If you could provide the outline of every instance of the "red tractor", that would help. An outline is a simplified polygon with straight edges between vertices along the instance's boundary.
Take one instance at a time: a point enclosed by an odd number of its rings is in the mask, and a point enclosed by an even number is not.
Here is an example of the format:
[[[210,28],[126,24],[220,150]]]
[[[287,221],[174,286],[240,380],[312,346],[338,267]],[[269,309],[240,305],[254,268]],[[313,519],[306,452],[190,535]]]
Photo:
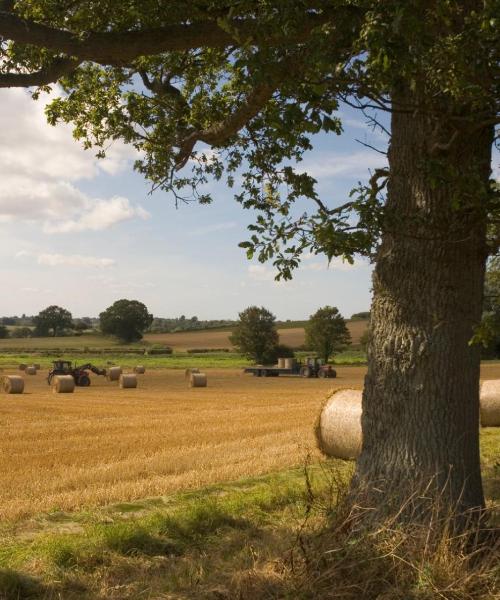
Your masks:
[[[51,384],[54,377],[58,375],[70,375],[74,378],[76,386],[85,387],[89,386],[91,382],[88,370],[98,375],[105,376],[107,371],[104,369],[100,369],[89,363],[79,366],[73,366],[71,361],[58,360],[53,362],[53,369],[49,372],[47,380],[49,385]]]

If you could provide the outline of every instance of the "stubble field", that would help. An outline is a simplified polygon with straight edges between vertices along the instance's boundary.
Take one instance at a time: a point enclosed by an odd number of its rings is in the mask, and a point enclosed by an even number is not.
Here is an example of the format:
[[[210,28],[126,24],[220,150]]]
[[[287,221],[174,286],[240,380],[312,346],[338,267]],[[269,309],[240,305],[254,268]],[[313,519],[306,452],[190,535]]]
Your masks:
[[[166,494],[176,491],[259,474],[303,463],[307,454],[316,452],[313,434],[313,425],[321,404],[330,389],[341,387],[362,388],[365,367],[339,367],[337,380],[320,380],[285,377],[275,378],[257,378],[229,369],[208,371],[209,387],[189,390],[181,370],[153,370],[141,378],[139,388],[125,391],[102,378],[94,377],[90,388],[77,388],[74,394],[53,394],[45,382],[45,372],[28,378],[25,395],[0,395],[0,519],[13,520],[43,512],[70,510]],[[500,364],[484,364],[482,374],[485,379],[500,378]]]

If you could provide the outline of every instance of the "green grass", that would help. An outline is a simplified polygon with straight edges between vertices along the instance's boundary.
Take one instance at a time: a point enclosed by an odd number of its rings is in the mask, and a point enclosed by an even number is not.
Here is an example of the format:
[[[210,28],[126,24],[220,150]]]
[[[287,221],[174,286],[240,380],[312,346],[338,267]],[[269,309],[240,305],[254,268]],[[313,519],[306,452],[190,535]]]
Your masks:
[[[408,538],[401,539],[401,532],[386,530],[381,548],[371,538],[349,537],[340,541],[346,534],[340,530],[332,537],[329,529],[336,510],[338,493],[344,491],[352,470],[352,463],[332,460],[308,466],[306,480],[304,468],[290,469],[255,478],[218,485],[171,496],[113,505],[89,512],[42,515],[26,524],[4,525],[0,549],[0,598],[8,600],[63,598],[67,600],[158,598],[209,599],[316,599],[330,597],[322,594],[321,589],[343,589],[342,598],[377,598],[376,585],[389,592],[382,597],[414,600],[482,598],[493,598],[482,592],[483,587],[491,592],[498,581],[489,572],[472,574],[462,582],[463,571],[471,565],[460,565],[459,574],[452,572],[456,565],[446,563],[454,558],[445,548],[439,561],[426,557],[416,570],[395,559],[415,550],[406,548]],[[498,451],[500,447],[500,429],[481,430],[483,472],[489,503],[498,502]],[[338,552],[316,563],[315,549],[326,543]],[[341,577],[329,588],[319,580],[309,580],[308,564],[312,566],[316,577],[321,573],[324,580]],[[76,533],[60,533],[58,527],[67,528],[72,523]],[[332,575],[327,564],[333,560],[338,571]],[[388,542],[396,543],[394,556]],[[358,586],[367,585],[365,596]],[[375,587],[371,591],[370,576]]]
[[[105,354],[64,351],[60,353],[0,353],[0,368],[16,368],[21,363],[30,364],[34,362],[39,363],[43,369],[48,369],[54,360],[61,358],[80,364],[89,362],[98,366],[106,366],[110,364],[118,364],[127,368],[142,364],[148,369],[155,368],[183,369],[191,367],[206,368],[243,368],[252,364],[249,360],[237,353],[219,352],[200,354],[176,353],[164,356],[152,355],[140,355],[121,353],[117,349],[116,353]],[[364,364],[367,356],[361,351],[350,350],[339,354],[335,358],[334,363],[339,365],[356,364]],[[306,352],[297,352],[296,355],[299,359],[311,354]]]

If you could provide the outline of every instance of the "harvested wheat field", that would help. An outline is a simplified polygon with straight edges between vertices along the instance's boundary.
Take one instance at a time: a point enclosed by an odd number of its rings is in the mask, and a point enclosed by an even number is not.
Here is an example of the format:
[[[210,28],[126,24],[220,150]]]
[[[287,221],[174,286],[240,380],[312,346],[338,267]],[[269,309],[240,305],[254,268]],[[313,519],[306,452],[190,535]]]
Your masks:
[[[320,380],[285,377],[273,378],[256,378],[235,370],[207,370],[209,388],[189,388],[182,370],[157,370],[140,377],[138,389],[119,389],[118,384],[93,376],[91,388],[77,388],[73,394],[54,394],[41,376],[27,379],[24,395],[0,395],[0,498],[1,518],[12,520],[42,512],[73,509],[166,494],[176,491],[258,474],[302,463],[307,453],[315,448],[313,426],[323,400],[330,389],[338,387],[362,387],[365,367],[339,367],[337,380]],[[500,365],[485,365],[482,376],[487,379],[500,378]]]
[[[151,343],[160,343],[165,344],[173,348],[177,352],[195,348],[230,349],[233,347],[229,339],[232,331],[226,330],[219,331],[203,330],[201,331],[193,331],[173,333],[157,334],[146,334],[144,340]],[[305,342],[305,333],[303,327],[295,327],[291,328],[280,328],[278,331],[280,338],[280,342],[295,348],[302,346]],[[361,336],[367,328],[367,321],[348,321],[347,325],[351,335],[353,345],[359,344]]]

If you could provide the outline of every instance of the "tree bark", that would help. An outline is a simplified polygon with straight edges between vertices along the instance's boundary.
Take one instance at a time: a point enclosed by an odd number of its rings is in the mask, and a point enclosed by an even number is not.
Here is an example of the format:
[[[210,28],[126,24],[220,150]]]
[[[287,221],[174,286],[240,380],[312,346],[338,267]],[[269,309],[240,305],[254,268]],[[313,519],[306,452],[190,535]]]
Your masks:
[[[479,384],[480,350],[469,343],[482,312],[482,294],[486,255],[486,200],[491,170],[492,131],[488,128],[466,128],[454,135],[448,124],[419,112],[393,112],[389,160],[390,170],[385,227],[373,277],[372,332],[363,400],[363,444],[353,483],[353,490],[376,510],[396,510],[413,497],[407,505],[410,511],[430,509],[422,502],[439,503],[446,511],[453,510],[455,515],[484,507],[479,455]],[[413,99],[405,95],[399,98],[403,106]]]

